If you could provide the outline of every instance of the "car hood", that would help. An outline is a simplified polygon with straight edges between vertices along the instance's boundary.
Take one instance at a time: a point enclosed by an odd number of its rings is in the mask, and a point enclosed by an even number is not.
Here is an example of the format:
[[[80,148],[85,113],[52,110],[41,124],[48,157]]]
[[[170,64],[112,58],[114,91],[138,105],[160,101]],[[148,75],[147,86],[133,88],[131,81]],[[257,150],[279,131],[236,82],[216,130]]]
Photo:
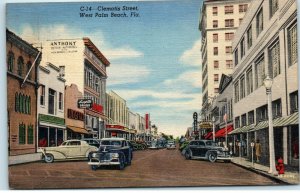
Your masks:
[[[121,149],[121,147],[111,146],[100,146],[98,151],[101,152],[106,153],[104,152],[108,152],[117,151]]]

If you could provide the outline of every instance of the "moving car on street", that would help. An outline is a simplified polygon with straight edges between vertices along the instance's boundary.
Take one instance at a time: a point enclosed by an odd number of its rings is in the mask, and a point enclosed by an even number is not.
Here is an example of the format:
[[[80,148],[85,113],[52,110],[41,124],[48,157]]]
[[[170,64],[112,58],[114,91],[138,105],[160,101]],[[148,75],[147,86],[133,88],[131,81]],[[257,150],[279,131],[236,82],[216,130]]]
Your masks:
[[[225,148],[219,146],[214,142],[210,140],[192,140],[194,141],[190,141],[185,150],[185,158],[188,159],[203,159],[211,161],[209,162],[214,162],[217,160],[222,160],[225,162],[230,162],[232,158],[228,150]]]
[[[132,157],[133,157],[132,150],[132,149],[129,144],[125,139],[121,138],[103,138],[100,142],[100,146],[98,151],[91,152],[89,155],[90,160],[89,160],[88,164],[90,165],[92,170],[96,170],[99,167],[105,165],[113,165],[118,166],[120,170],[124,169],[126,165],[131,165]]]
[[[42,159],[47,163],[51,163],[55,160],[79,159],[84,159],[88,158],[89,153],[93,151],[97,151],[98,148],[94,146],[89,145],[86,141],[80,140],[69,140],[65,141],[60,145],[56,147],[49,147],[41,148],[42,154]]]
[[[166,149],[175,149],[176,148],[175,141],[176,140],[168,140],[167,143],[166,147],[168,148]]]

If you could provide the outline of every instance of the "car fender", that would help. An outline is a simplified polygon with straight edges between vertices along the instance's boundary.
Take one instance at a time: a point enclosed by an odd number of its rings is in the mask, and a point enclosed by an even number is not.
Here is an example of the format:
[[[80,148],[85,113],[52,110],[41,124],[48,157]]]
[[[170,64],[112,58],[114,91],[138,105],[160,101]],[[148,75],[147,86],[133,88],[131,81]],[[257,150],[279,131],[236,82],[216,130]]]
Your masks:
[[[46,154],[52,154],[55,160],[56,159],[67,159],[67,155],[66,155],[63,153],[57,150],[47,150],[46,148]]]
[[[85,156],[85,157],[89,157],[89,154],[92,152],[98,152],[98,148],[93,146],[87,150]]]
[[[215,154],[217,157],[217,150],[209,150],[207,151],[205,156],[206,156],[207,159],[209,157],[207,156],[211,153]]]

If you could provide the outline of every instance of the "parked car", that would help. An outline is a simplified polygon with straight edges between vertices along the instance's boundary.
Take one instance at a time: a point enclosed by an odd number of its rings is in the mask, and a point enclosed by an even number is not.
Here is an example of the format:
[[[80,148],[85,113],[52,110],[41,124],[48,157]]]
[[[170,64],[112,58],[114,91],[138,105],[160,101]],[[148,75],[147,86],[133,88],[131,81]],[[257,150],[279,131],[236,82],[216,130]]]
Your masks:
[[[151,145],[147,148],[152,149],[158,149],[158,145],[159,147],[158,142],[157,140],[152,140],[151,143]]]
[[[80,139],[86,141],[89,145],[94,146],[98,148],[99,148],[100,144],[100,140],[99,139],[91,138],[82,138],[84,139]]]
[[[132,147],[133,151],[141,150],[145,148],[140,144],[136,143],[136,141],[130,140],[132,141],[128,141],[130,146]]]
[[[126,165],[131,165],[132,157],[133,159],[132,149],[129,144],[125,139],[121,138],[105,138],[100,141],[100,146],[98,151],[91,152],[89,156],[91,158],[90,159],[88,163],[91,167],[92,170],[96,170],[99,167],[105,165],[114,165],[118,166],[120,170],[124,169]]]
[[[194,141],[190,141],[185,150],[185,154],[184,154],[186,159],[203,159],[211,161],[209,162],[214,162],[217,160],[222,160],[225,162],[230,162],[230,161],[232,158],[228,150],[225,148],[219,146],[214,142],[210,140],[192,140]]]
[[[86,141],[80,140],[68,140],[66,141],[65,141],[60,145],[56,147],[49,147],[41,148],[41,150],[43,154],[42,159],[47,163],[51,163],[55,160],[77,159],[84,159],[88,158],[89,153],[93,151],[97,151],[98,148],[94,146],[89,145]]]
[[[176,147],[175,141],[173,140],[168,140],[167,143],[166,147],[168,148],[166,149],[175,149]]]

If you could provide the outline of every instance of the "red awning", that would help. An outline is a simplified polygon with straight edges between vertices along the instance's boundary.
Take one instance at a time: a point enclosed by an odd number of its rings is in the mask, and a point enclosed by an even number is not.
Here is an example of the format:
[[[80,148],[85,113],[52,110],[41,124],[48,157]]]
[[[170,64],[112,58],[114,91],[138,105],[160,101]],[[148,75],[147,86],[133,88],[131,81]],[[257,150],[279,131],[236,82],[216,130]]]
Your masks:
[[[216,132],[215,137],[216,138],[218,138],[225,137],[226,133],[226,131],[225,127],[221,129]],[[227,128],[227,136],[228,134],[229,133],[233,130],[233,125],[228,125]]]
[[[206,139],[212,139],[213,135],[213,133],[212,132],[208,132],[204,137]]]

